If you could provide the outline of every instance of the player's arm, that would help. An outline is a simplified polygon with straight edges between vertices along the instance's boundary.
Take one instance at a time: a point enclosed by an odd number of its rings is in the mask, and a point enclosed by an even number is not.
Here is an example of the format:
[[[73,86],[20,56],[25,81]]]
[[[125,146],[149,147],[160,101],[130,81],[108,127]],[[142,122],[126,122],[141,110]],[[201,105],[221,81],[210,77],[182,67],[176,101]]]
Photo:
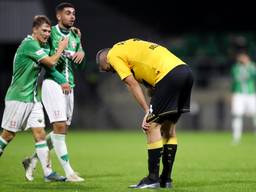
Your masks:
[[[143,92],[137,80],[135,79],[133,74],[127,65],[124,59],[119,55],[123,54],[117,51],[119,50],[114,50],[108,54],[108,62],[109,64],[119,76],[122,81],[126,84],[129,90],[132,94],[138,103],[143,109],[147,114],[149,108],[146,102],[146,100]]]
[[[63,74],[61,73],[60,73],[54,66],[50,68],[48,67],[44,67],[48,75],[49,76],[56,82],[61,85],[62,84],[67,83],[67,81]]]
[[[127,86],[129,90],[133,95],[138,103],[143,109],[147,113],[149,108],[147,103],[143,92],[141,87],[140,86],[138,82],[134,77],[132,74],[124,79],[123,80]]]
[[[72,56],[72,58],[73,62],[77,64],[81,64],[83,62],[85,55],[81,42],[81,35],[82,35],[79,29],[80,28],[74,28],[73,31],[75,30],[75,32],[78,36],[80,38],[77,38],[78,42],[78,45],[76,53]]]
[[[67,37],[63,39],[59,42],[59,45],[55,54],[51,56],[44,57],[44,58],[40,60],[40,63],[48,67],[51,67],[55,65],[61,56],[62,53],[67,46],[68,44],[68,39]]]
[[[69,94],[71,92],[71,88],[68,81],[66,79],[63,74],[58,71],[54,66],[50,68],[45,66],[45,70],[47,71],[48,76],[49,76],[56,82],[60,85],[64,94]]]
[[[72,59],[74,63],[81,64],[85,56],[85,55],[84,51],[80,51],[76,52],[73,56]]]
[[[76,34],[77,34],[80,39],[81,39],[82,34],[81,33],[80,29],[76,27],[72,26],[74,27],[71,27],[71,30]]]
[[[146,123],[146,118],[148,114],[149,110],[148,104],[147,103],[143,92],[141,87],[140,86],[138,82],[134,77],[132,74],[127,77],[123,79],[123,80],[127,86],[129,90],[132,94],[140,106],[142,107],[146,114],[143,121],[142,125],[143,129],[147,130],[149,127],[150,126],[149,123]]]

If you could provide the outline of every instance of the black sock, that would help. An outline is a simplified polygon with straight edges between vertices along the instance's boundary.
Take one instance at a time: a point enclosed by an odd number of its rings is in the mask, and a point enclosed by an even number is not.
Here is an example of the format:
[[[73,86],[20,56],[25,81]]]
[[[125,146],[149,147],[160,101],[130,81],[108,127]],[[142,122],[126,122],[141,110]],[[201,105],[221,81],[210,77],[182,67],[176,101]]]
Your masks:
[[[161,176],[161,178],[166,179],[171,179],[171,175],[174,162],[177,149],[177,145],[175,144],[165,144],[163,147],[163,153],[162,157],[163,169]]]
[[[158,148],[156,149],[148,149],[148,164],[149,178],[155,181],[158,181],[159,179],[159,172],[160,160],[162,153],[162,148]]]

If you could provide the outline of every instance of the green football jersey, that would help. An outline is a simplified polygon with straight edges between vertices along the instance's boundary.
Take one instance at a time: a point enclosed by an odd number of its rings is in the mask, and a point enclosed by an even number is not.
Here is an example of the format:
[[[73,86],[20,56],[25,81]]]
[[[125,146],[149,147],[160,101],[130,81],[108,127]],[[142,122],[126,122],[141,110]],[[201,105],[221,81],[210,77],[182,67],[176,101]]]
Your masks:
[[[51,38],[49,39],[49,43],[51,48],[50,55],[51,55],[55,54],[56,50],[57,50],[59,41],[64,37],[69,37],[69,42],[67,47],[58,61],[56,66],[55,67],[56,70],[61,73],[65,76],[67,82],[69,82],[70,86],[73,87],[75,86],[74,80],[73,69],[73,65],[72,56],[78,51],[83,51],[81,44],[80,39],[78,35],[72,31],[71,31],[67,34],[62,33],[58,25],[52,27],[51,32]],[[48,70],[46,70],[45,78],[51,79],[53,80],[55,79],[54,74]]]
[[[41,68],[39,62],[42,59],[49,55],[44,51],[48,49],[42,48],[38,41],[34,39],[29,34],[21,43],[16,52],[14,57],[13,64],[13,71],[11,84],[8,89],[5,100],[14,100],[24,102],[32,102],[36,101],[37,91],[37,80],[40,73]]]
[[[252,63],[245,65],[237,63],[233,66],[231,71],[232,75],[232,92],[235,93],[245,93],[252,94],[256,92],[255,88],[256,84],[255,85],[256,75],[256,68],[254,64],[255,63]]]

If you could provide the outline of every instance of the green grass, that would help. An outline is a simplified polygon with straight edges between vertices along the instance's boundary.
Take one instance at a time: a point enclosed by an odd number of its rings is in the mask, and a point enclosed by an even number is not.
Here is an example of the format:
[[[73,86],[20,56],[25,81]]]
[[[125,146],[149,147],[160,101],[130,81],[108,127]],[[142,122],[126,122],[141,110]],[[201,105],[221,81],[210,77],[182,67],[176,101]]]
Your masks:
[[[22,133],[18,134],[12,143],[7,147],[5,152],[0,159],[0,192],[32,192],[37,191],[50,192],[54,191],[69,192],[80,192],[84,191],[93,192],[115,192],[138,191],[126,188],[131,184],[138,182],[142,177],[146,175],[147,165],[147,161],[145,139],[143,133],[139,131],[137,132],[69,132],[67,140],[72,167],[87,179],[82,183],[44,183],[42,176],[42,171],[39,165],[37,168],[34,182],[29,182],[25,181],[23,168],[21,165],[21,160],[33,151],[34,146],[32,137],[30,133]],[[178,132],[179,145],[173,172],[174,186],[171,191],[176,192],[243,192],[256,191],[256,136],[251,133],[244,133],[242,143],[237,146],[231,146],[231,133],[222,133]],[[63,172],[54,153],[52,151],[53,168],[63,175]],[[156,191],[170,191],[166,189],[160,189]],[[151,190],[139,190],[142,191],[153,191]]]

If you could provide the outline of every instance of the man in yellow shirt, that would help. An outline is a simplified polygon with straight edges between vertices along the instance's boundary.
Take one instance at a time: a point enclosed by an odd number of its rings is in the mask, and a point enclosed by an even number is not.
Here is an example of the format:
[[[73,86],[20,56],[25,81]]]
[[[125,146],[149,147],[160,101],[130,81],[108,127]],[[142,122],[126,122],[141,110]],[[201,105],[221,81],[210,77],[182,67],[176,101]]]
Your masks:
[[[131,185],[132,188],[156,188],[160,187],[169,188],[172,184],[171,174],[177,148],[177,141],[176,137],[175,126],[181,114],[190,111],[190,99],[193,82],[193,78],[192,73],[188,66],[182,61],[165,48],[157,44],[137,39],[131,39],[117,43],[113,47],[100,50],[96,56],[96,61],[99,66],[100,71],[111,72],[117,73],[121,79],[127,86],[129,90],[133,95],[138,103],[146,113],[141,125],[147,137],[148,153],[148,170],[149,174],[136,185]],[[149,106],[147,103],[143,92],[139,84],[141,83],[146,86],[152,92],[152,96]],[[159,167],[161,156],[162,156],[163,170],[159,177]]]

